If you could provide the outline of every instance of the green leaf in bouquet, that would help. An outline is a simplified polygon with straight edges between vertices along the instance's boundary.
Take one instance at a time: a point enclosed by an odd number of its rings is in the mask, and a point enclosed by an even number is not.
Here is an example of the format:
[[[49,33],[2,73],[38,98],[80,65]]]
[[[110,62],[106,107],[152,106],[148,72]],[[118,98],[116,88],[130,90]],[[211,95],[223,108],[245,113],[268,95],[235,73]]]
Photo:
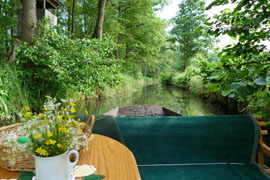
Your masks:
[[[100,180],[106,177],[103,175],[98,175],[92,174],[92,175],[84,177],[82,180]]]
[[[29,172],[21,171],[19,175],[18,180],[31,180],[34,175],[34,173],[33,172]]]

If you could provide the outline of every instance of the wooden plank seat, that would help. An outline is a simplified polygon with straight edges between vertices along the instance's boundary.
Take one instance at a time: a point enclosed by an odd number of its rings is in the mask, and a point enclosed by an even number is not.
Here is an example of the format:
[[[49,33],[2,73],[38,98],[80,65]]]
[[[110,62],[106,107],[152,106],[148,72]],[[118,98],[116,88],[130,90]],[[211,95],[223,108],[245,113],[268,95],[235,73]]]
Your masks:
[[[203,180],[229,180],[257,180],[270,179],[263,169],[263,153],[270,156],[270,148],[263,143],[261,135],[265,135],[269,133],[260,127],[266,126],[264,122],[258,122],[253,116],[245,115],[231,115],[229,116],[215,116],[177,117],[117,117],[118,124],[126,145],[133,153],[136,159],[142,179],[149,180],[179,179],[188,180],[200,179]],[[256,162],[257,154],[259,162],[260,166]]]

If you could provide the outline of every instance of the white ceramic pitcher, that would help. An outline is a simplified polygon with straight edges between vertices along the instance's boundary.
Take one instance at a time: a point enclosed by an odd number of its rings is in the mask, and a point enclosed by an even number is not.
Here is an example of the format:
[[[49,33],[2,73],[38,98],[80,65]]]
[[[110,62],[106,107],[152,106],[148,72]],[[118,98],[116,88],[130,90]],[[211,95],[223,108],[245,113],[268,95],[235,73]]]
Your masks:
[[[35,166],[36,180],[68,180],[70,175],[73,168],[77,163],[79,158],[79,152],[75,150],[72,150],[68,152],[68,151],[63,154],[57,156],[49,157],[42,157],[34,156],[35,160]],[[70,162],[70,158],[69,158],[71,154],[75,154],[76,158],[74,162]]]

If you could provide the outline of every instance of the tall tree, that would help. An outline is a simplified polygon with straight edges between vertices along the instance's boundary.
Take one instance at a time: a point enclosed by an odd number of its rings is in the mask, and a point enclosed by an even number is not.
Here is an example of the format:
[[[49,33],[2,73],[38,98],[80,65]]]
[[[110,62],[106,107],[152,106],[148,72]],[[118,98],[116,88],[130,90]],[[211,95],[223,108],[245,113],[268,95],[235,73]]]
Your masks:
[[[2,0],[0,3],[0,59],[3,60],[3,59],[7,60],[9,54],[12,47],[13,41],[13,37],[16,31],[15,32],[15,28],[17,23],[17,17],[15,13],[15,9],[17,9],[17,4],[15,0]]]
[[[105,10],[106,4],[106,0],[99,0],[98,16],[97,23],[96,21],[96,26],[93,34],[93,38],[102,39],[103,24],[104,20]]]
[[[72,11],[72,26],[71,26],[72,40],[74,38],[75,28],[75,23],[76,9],[76,0],[73,0]]]
[[[164,3],[163,1],[153,0],[143,0],[139,1],[129,0],[125,1],[121,0],[121,4],[117,4],[117,10],[119,14],[118,22],[118,26],[116,25],[114,26],[118,28],[118,36],[116,36],[119,46],[118,53],[120,58],[125,59],[124,67],[125,65],[125,70],[133,74],[143,73],[148,75],[156,73],[153,71],[157,67],[160,62],[160,49],[165,40],[165,33],[164,29],[165,25],[163,21],[155,16],[155,10],[156,9],[152,8]],[[105,25],[107,24],[105,20]]]
[[[36,0],[22,0],[23,9],[22,12],[22,29],[21,40],[25,42],[31,43],[33,37],[35,33],[35,25],[37,21],[36,8]]]
[[[175,39],[178,47],[181,59],[184,63],[183,68],[184,70],[188,66],[191,58],[195,56],[197,52],[201,51],[204,47],[208,47],[209,43],[206,43],[208,38],[203,36],[203,32],[207,29],[204,23],[207,17],[205,13],[205,7],[204,9],[205,4],[204,0],[183,0],[181,4],[179,4],[179,10],[177,13],[176,17],[173,18],[174,22],[174,26],[171,32]]]

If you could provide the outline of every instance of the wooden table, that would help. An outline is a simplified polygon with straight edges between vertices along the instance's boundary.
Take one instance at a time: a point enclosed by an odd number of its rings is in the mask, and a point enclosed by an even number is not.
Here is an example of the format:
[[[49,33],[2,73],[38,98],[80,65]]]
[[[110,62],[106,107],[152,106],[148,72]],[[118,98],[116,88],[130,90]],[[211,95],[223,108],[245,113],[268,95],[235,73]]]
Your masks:
[[[94,138],[89,143],[89,149],[81,154],[81,156],[79,160],[78,165],[86,164],[91,165],[95,165],[93,166],[98,170],[94,173],[96,174],[106,175],[105,176],[104,180],[141,180],[137,165],[134,156],[130,150],[125,146],[118,142],[110,138],[100,135],[94,134]],[[12,172],[7,170],[0,167],[0,179],[6,179],[17,178],[20,172]]]

